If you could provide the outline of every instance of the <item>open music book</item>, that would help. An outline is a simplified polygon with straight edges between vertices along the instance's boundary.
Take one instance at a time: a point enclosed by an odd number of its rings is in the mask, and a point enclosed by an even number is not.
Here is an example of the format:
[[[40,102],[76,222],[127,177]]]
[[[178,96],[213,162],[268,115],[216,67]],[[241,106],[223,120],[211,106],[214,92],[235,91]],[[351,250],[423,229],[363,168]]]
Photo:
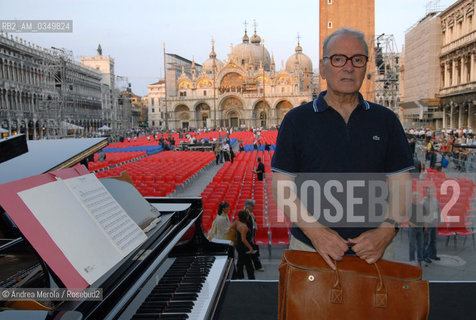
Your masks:
[[[57,178],[57,181],[44,184],[18,192],[19,196],[54,243],[60,249],[64,256],[79,274],[89,285],[93,283],[119,262],[147,239],[146,235],[124,210],[93,173],[65,179]],[[50,261],[49,265],[54,270],[55,261]],[[68,286],[68,279],[60,279]],[[38,252],[42,255],[41,248]]]

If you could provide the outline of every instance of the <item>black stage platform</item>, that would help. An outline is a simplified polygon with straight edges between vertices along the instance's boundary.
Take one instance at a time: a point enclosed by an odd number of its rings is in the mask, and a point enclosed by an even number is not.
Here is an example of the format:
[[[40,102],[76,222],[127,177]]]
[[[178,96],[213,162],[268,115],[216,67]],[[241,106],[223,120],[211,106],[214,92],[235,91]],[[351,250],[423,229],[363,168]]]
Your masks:
[[[216,311],[215,320],[269,320],[277,320],[278,282],[240,281],[231,281],[226,284],[223,294],[224,298]],[[446,282],[430,282],[430,320],[461,320],[476,319],[476,283],[472,282],[465,283],[465,282],[452,283]]]

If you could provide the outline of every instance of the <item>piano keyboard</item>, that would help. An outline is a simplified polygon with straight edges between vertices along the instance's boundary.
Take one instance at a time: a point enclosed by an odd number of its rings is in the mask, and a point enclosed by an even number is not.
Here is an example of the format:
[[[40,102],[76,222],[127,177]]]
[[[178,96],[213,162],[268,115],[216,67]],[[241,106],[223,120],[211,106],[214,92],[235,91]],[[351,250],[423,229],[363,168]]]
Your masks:
[[[188,256],[175,258],[173,263],[137,310],[132,319],[175,319],[179,320],[184,319],[208,319],[210,315],[210,310],[219,289],[219,282],[223,280],[223,275],[227,261],[227,256]]]

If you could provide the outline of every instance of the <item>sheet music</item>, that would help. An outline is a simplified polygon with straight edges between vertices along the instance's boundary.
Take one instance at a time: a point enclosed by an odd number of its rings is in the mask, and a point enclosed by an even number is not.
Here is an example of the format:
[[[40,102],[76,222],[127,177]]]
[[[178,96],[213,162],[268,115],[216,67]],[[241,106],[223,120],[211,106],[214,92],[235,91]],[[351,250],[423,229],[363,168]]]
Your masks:
[[[137,225],[117,203],[93,174],[67,179],[49,183],[17,193],[76,270],[89,284],[93,283],[145,240],[146,236]]]
[[[63,180],[77,196],[101,227],[110,237],[113,242],[121,252],[125,256],[143,242],[146,238],[145,234],[123,209],[92,173],[88,175],[82,176],[73,179]]]

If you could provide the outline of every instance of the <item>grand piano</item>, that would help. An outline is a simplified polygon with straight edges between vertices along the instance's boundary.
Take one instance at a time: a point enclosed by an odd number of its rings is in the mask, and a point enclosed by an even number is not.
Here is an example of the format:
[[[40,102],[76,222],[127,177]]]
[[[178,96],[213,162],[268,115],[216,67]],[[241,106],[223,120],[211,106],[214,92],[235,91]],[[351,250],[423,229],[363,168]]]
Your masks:
[[[104,298],[100,301],[83,300],[69,301],[43,301],[31,303],[0,301],[0,319],[213,319],[223,289],[233,264],[233,247],[229,244],[209,241],[202,230],[201,217],[203,210],[201,198],[142,198],[132,185],[123,181],[111,179],[101,179],[103,184],[134,220],[141,215],[160,212],[160,221],[147,232],[147,239],[138,247],[93,284],[91,288],[102,288]],[[65,288],[64,284],[48,265],[43,260],[2,208],[0,206],[0,289],[5,288]],[[96,142],[77,151],[75,161],[69,161],[69,165],[73,165],[100,149]],[[45,172],[43,167],[37,174]]]

